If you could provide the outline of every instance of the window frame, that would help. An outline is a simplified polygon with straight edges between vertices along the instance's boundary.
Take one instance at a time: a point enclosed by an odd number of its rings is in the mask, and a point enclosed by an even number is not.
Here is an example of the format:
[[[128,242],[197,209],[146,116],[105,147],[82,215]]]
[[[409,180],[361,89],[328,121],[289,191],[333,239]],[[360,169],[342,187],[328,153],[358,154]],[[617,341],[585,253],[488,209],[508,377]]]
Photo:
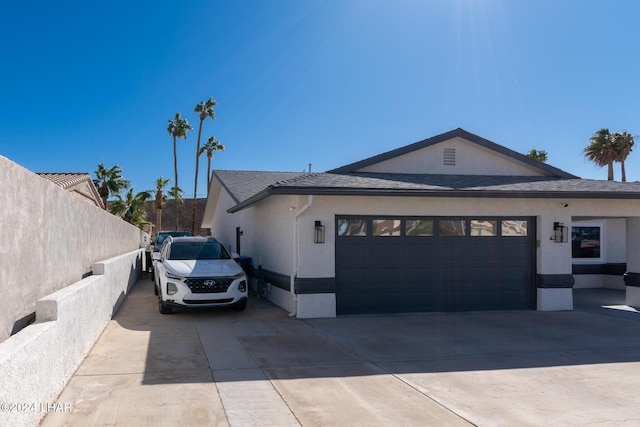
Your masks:
[[[476,239],[480,238],[489,239],[493,238],[526,239],[532,238],[536,234],[534,217],[514,216],[498,216],[494,215],[482,216],[449,216],[409,215],[405,216],[399,215],[372,215],[335,215],[334,219],[336,228],[335,237],[341,239],[354,237],[367,238],[399,237],[412,239],[443,238],[469,239],[471,238]],[[400,221],[400,234],[396,235],[374,235],[374,220],[396,220]],[[360,220],[364,222],[365,226],[365,234],[361,235],[340,235],[340,220]],[[432,222],[432,235],[407,235],[407,221],[427,221]],[[444,235],[440,233],[440,228],[442,221],[464,221],[464,235]],[[527,235],[503,235],[503,221],[522,221],[526,223]],[[495,235],[471,235],[471,225],[473,221],[486,221],[495,223]]]
[[[605,223],[600,221],[591,221],[589,222],[577,222],[571,224],[571,237],[570,241],[572,246],[571,251],[572,258],[572,263],[577,264],[599,264],[604,263],[606,258],[604,241],[606,233]],[[573,250],[573,228],[599,228],[599,257],[574,257]]]

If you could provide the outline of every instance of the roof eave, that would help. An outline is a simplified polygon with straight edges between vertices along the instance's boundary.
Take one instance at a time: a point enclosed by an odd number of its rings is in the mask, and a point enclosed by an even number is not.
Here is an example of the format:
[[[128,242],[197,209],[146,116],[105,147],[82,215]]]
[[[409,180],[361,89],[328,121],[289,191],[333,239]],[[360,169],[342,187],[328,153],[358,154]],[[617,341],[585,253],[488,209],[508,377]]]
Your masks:
[[[505,191],[493,190],[460,190],[452,189],[442,190],[406,189],[402,190],[394,189],[361,189],[328,187],[276,187],[272,186],[227,210],[228,213],[235,213],[273,195],[304,195],[327,196],[363,196],[414,197],[442,197],[465,198],[512,198],[529,199],[533,198],[546,199],[620,199],[627,200],[640,199],[640,193],[605,191],[596,192],[564,191],[517,191],[509,190]]]
[[[272,187],[269,187],[264,190],[260,192],[240,203],[232,207],[225,212],[229,213],[234,213],[244,209],[268,197],[272,194]]]

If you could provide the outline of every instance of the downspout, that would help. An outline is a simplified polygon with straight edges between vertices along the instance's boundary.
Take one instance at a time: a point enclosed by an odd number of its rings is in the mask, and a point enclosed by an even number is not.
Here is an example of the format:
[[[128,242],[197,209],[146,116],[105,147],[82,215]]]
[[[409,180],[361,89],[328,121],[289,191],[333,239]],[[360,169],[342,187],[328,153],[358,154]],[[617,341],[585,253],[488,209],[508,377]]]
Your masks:
[[[293,240],[293,270],[290,276],[290,293],[292,294],[294,302],[294,310],[288,314],[291,318],[297,316],[297,297],[295,291],[295,281],[298,274],[299,260],[299,241],[298,236],[299,222],[299,218],[311,205],[313,201],[313,195],[308,195],[308,201],[295,215],[294,219]]]

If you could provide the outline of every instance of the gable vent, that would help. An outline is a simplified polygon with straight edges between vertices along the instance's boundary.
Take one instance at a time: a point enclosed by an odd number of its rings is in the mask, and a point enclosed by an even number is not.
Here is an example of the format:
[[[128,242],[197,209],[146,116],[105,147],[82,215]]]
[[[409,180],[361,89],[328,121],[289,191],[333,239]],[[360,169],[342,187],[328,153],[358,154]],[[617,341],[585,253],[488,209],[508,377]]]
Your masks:
[[[444,152],[443,163],[446,166],[455,166],[456,162],[456,149],[454,148],[444,148]]]

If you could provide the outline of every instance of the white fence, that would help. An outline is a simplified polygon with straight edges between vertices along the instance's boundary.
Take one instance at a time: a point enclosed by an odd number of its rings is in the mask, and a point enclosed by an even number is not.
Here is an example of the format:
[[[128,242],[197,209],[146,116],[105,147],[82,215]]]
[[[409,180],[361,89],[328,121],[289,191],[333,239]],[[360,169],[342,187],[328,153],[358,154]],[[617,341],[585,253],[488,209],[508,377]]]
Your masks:
[[[105,211],[84,201],[51,182],[0,156],[0,225],[2,232],[0,247],[0,293],[6,302],[0,312],[0,342],[11,334],[16,322],[34,312],[37,300],[77,281],[89,274],[94,263],[140,248],[145,235],[142,231]]]
[[[0,316],[0,426],[35,426],[46,413],[46,405],[53,402],[93,345],[143,269],[146,233],[103,210],[77,197],[53,183],[0,156],[0,225],[3,235],[0,245],[0,293],[5,300]],[[16,328],[35,313],[35,323],[15,333]]]
[[[84,359],[141,272],[144,254],[144,250],[138,250],[95,264],[94,271],[101,273],[81,280],[37,301],[36,323],[0,343],[0,416],[0,426],[36,426],[56,402],[56,398]]]

